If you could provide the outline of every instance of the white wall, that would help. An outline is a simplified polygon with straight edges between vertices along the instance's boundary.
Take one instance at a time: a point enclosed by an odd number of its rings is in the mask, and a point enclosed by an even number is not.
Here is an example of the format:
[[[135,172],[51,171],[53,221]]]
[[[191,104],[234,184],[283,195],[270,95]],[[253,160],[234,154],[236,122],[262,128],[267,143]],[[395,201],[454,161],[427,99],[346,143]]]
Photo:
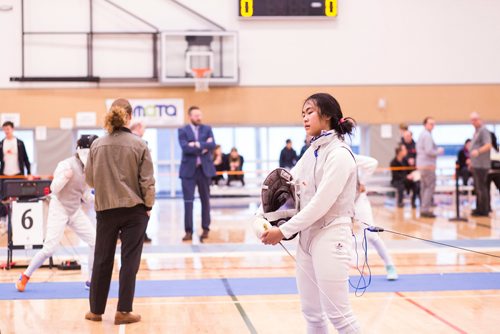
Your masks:
[[[500,1],[492,0],[381,0],[375,1],[353,0],[339,0],[339,17],[333,20],[255,20],[243,21],[238,19],[238,0],[180,0],[230,30],[239,31],[241,85],[326,85],[379,84],[500,83]],[[88,12],[88,0],[27,0],[26,28],[88,30],[88,23],[84,14]],[[49,74],[60,69],[66,75],[82,75],[87,60],[76,61],[86,53],[77,42],[50,39],[33,43],[26,67],[36,75]],[[20,0],[0,0],[0,4],[10,4],[15,8],[9,12],[0,12],[0,44],[2,52],[0,67],[0,88],[34,86],[30,84],[10,83],[8,77],[20,74]],[[156,25],[162,30],[206,29],[211,27],[167,0],[114,0],[119,4]],[[99,58],[96,70],[106,73],[107,64],[128,67],[132,74],[148,76],[147,55],[148,43],[121,44],[102,41],[98,45]],[[148,28],[128,18],[100,0],[95,0],[95,30],[140,30]],[[127,55],[122,58],[110,53],[114,49],[120,49]],[[54,55],[56,51],[63,52],[64,63]],[[107,71],[118,76],[115,66]]]

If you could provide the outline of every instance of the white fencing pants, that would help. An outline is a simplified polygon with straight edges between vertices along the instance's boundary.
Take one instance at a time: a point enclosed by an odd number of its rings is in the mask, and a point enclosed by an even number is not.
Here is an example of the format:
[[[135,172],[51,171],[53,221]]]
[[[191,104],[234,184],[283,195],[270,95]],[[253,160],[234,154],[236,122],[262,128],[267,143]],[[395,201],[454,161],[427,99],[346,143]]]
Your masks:
[[[359,222],[360,226],[359,226],[363,231],[367,226],[362,223],[365,223],[369,225],[374,225],[372,208],[369,200],[365,191],[358,196],[358,197],[355,203],[355,220]],[[384,242],[379,236],[379,232],[373,232],[367,231],[366,234],[368,242],[375,248],[377,252],[384,262],[386,266],[393,265],[393,261],[391,257],[388,253]],[[361,237],[357,237],[358,243],[363,240],[363,233]]]
[[[307,334],[319,334],[328,333],[326,318],[328,318],[340,334],[353,333],[360,333],[360,328],[350,306],[348,281],[349,267],[353,246],[351,224],[338,224],[323,229],[312,239],[309,252],[303,251],[301,244],[297,248],[297,283],[303,314],[307,322]]]
[[[33,258],[24,274],[30,277],[36,269],[38,269],[48,258],[52,256],[58,247],[63,236],[66,225],[70,227],[84,242],[88,244],[90,248],[88,258],[89,281],[93,265],[96,234],[95,230],[88,217],[80,207],[71,217],[67,214],[62,204],[56,198],[52,198],[49,205],[49,209],[47,221],[47,228],[43,247]]]

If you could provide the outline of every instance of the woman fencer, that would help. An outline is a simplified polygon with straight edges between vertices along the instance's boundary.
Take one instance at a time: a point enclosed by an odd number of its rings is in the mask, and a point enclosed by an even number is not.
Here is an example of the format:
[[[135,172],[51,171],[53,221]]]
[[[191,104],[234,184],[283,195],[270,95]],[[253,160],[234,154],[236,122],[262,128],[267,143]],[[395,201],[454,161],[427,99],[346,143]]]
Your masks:
[[[359,222],[359,227],[363,229],[367,227],[365,224],[372,226],[374,223],[372,208],[366,192],[365,184],[367,180],[374,172],[378,165],[378,161],[372,157],[360,155],[355,155],[356,164],[358,169],[359,184],[358,189],[358,193],[355,202],[355,220]],[[367,239],[377,252],[384,262],[386,271],[386,276],[388,280],[397,280],[398,275],[392,259],[387,250],[385,244],[376,232],[366,232]]]
[[[18,291],[23,292],[31,276],[56,250],[64,234],[65,227],[68,226],[90,247],[88,261],[88,279],[85,284],[87,290],[90,286],[90,280],[94,257],[94,251],[96,235],[95,228],[88,217],[82,209],[82,202],[94,201],[90,188],[85,184],[84,169],[88,155],[90,146],[97,136],[93,135],[82,135],[77,142],[77,151],[75,155],[58,163],[53,176],[54,176],[50,188],[52,193],[48,213],[46,233],[43,248],[34,256],[25,272],[20,277],[16,283],[16,287]]]
[[[284,238],[288,238],[299,232],[299,245],[297,249],[297,284],[304,316],[307,322],[307,333],[327,333],[327,317],[339,333],[360,333],[360,327],[352,311],[349,299],[348,277],[353,246],[352,232],[357,182],[356,162],[350,148],[344,141],[344,136],[353,133],[354,121],[344,118],[339,104],[333,96],[325,93],[318,93],[307,98],[302,109],[302,116],[306,134],[312,136],[311,146],[291,171],[293,178],[300,186],[300,211],[280,227],[268,227],[262,234],[261,239],[264,244],[276,245]]]

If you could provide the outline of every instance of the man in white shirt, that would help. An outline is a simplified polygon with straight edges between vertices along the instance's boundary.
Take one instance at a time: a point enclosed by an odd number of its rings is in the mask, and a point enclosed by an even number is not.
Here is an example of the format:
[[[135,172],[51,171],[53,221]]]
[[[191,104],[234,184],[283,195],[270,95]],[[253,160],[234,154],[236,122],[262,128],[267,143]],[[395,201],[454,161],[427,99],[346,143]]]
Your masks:
[[[0,143],[0,175],[10,176],[31,174],[29,159],[23,142],[14,136],[14,124],[9,121],[3,123],[2,128],[5,134],[5,138]],[[26,167],[26,173],[24,172]]]

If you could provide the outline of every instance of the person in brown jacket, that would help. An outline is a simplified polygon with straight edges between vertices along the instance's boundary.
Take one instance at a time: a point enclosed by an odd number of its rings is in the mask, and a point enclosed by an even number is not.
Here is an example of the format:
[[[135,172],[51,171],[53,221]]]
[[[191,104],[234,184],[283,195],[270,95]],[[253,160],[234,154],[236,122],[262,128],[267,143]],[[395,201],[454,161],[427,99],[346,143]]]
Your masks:
[[[155,198],[155,183],[151,155],[146,143],[139,137],[131,133],[129,128],[132,112],[131,104],[125,98],[114,101],[105,118],[105,128],[109,134],[94,141],[91,147],[85,171],[87,183],[95,189],[95,207],[97,220],[95,254],[89,299],[90,303],[90,311],[85,316],[86,320],[101,321],[105,310],[112,274],[117,239],[119,234],[121,239],[121,265],[119,279],[119,297],[115,321],[116,325],[137,322],[141,319],[140,315],[132,313],[132,308],[137,274],[140,263],[144,237],[150,214]]]

